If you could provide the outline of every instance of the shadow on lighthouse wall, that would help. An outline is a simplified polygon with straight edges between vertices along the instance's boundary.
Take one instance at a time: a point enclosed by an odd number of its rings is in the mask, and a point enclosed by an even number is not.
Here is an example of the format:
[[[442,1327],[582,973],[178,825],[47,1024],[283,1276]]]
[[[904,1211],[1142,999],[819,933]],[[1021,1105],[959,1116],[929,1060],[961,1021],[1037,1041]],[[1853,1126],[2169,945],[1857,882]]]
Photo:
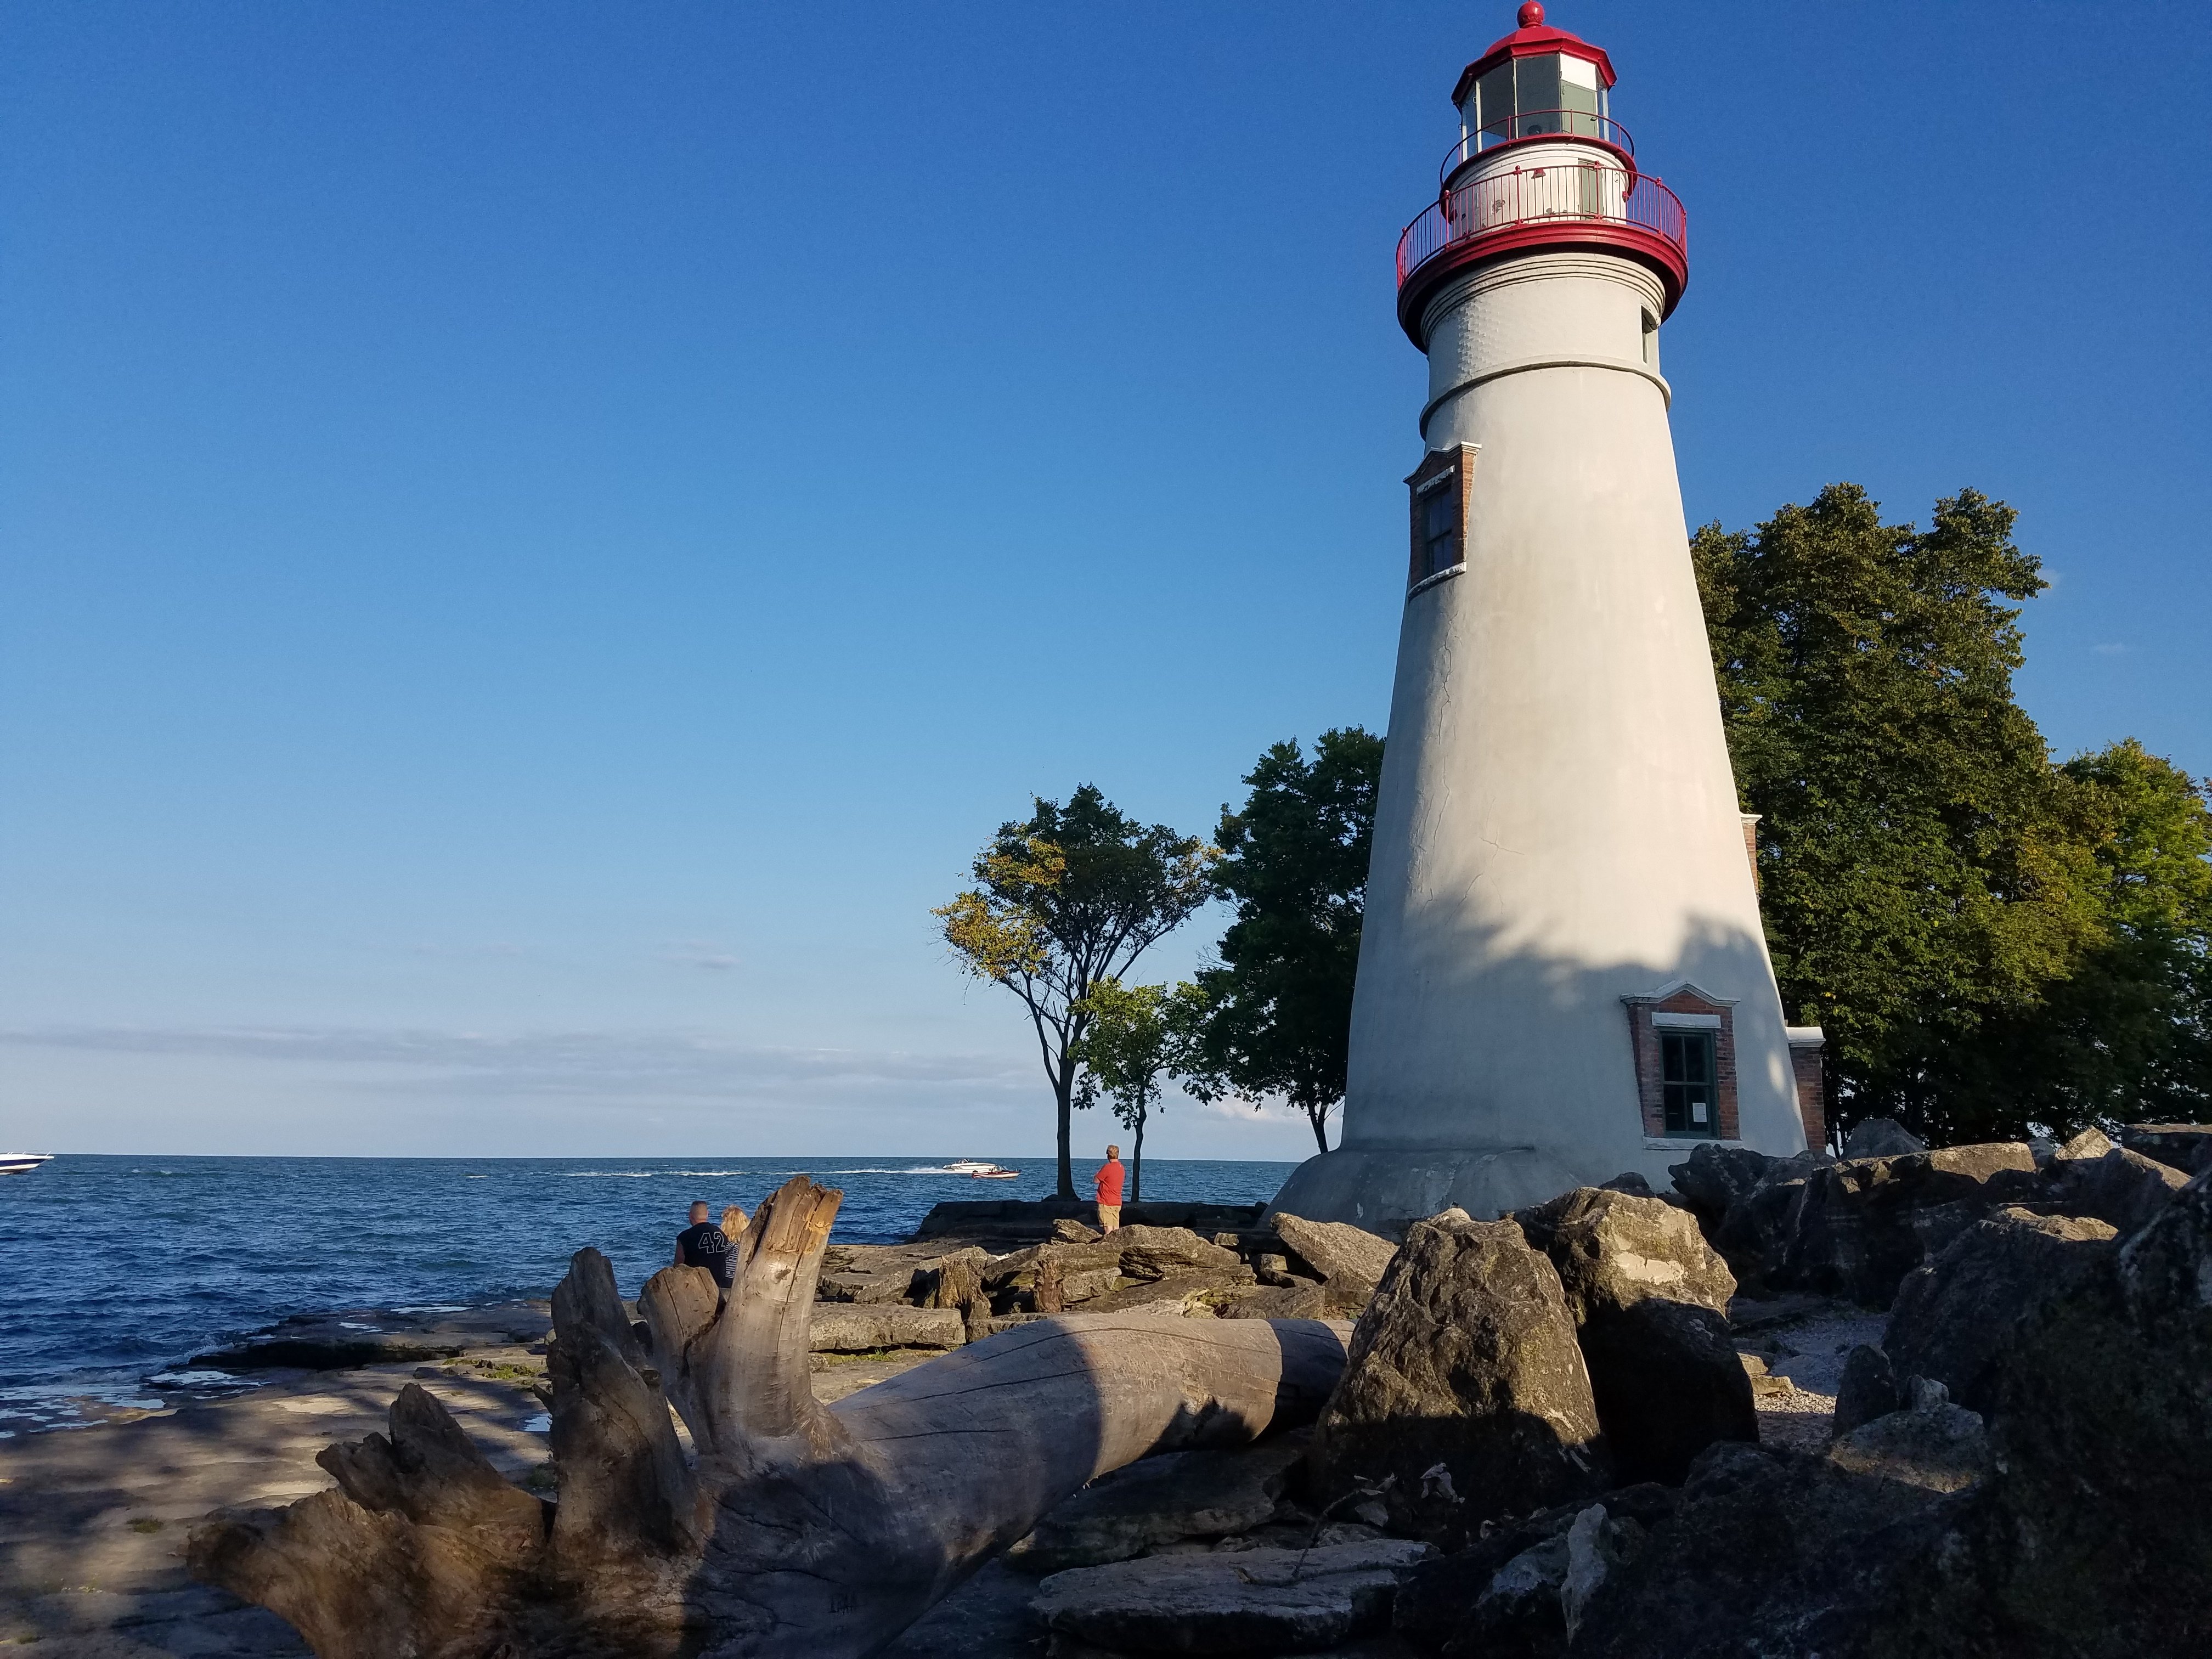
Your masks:
[[[1648,1135],[1638,1089],[1628,1003],[1686,982],[1729,1006],[1740,1143],[1782,1155],[1803,1149],[1783,1013],[1763,942],[1738,926],[1693,917],[1673,950],[1597,962],[1513,940],[1504,929],[1431,905],[1401,935],[1372,975],[1363,955],[1353,1023],[1341,1146],[1301,1165],[1276,1199],[1276,1207],[1304,1216],[1396,1230],[1405,1221],[1455,1206],[1485,1218],[1632,1170],[1662,1188],[1700,1139]]]

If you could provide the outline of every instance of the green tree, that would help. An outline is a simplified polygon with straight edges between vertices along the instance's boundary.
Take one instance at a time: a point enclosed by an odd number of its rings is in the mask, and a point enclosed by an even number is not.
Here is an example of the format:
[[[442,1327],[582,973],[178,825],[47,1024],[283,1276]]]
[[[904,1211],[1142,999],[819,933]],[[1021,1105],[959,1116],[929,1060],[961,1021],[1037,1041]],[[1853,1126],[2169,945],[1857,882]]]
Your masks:
[[[1932,1057],[1934,1085],[1971,1115],[1957,1129],[1977,1139],[2014,1132],[2026,1121],[2048,1125],[2063,1136],[2090,1125],[2148,1120],[2201,1120],[2212,1112],[2212,819],[2204,785],[2129,739],[2060,767],[2069,823],[2094,861],[2090,882],[2105,923],[2105,933],[2033,1006],[1993,1010],[1974,1038]]]
[[[1091,1024],[1075,1046],[1075,1055],[1084,1068],[1078,1085],[1077,1105],[1088,1109],[1103,1094],[1110,1101],[1114,1115],[1133,1136],[1129,1199],[1133,1203],[1141,1199],[1143,1147],[1147,1121],[1161,1098],[1164,1075],[1182,1068],[1200,994],[1192,985],[1124,987],[1115,979],[1097,981],[1082,1001]]]
[[[1218,946],[1218,963],[1196,975],[1202,1011],[1195,1018],[1185,1086],[1200,1098],[1282,1099],[1307,1117],[1321,1151],[1328,1151],[1327,1121],[1344,1097],[1351,1006],[1383,744],[1382,738],[1356,726],[1324,732],[1310,762],[1294,740],[1271,745],[1243,781],[1250,792],[1241,811],[1223,810],[1217,838],[1224,856],[1212,870],[1213,884],[1235,907],[1235,917]]]
[[[1092,785],[1076,789],[1065,806],[1039,798],[1030,820],[1005,823],[973,862],[975,885],[934,910],[946,942],[967,972],[1012,990],[1032,1020],[1055,1102],[1059,1197],[1072,1199],[1071,1120],[1080,1062],[1077,1048],[1093,1018],[1085,1001],[1099,981],[1121,979],[1146,950],[1190,916],[1212,896],[1206,875],[1216,850],[1164,825],[1143,826],[1115,809]]]
[[[2189,999],[2205,977],[2194,894],[2206,868],[2196,836],[2203,801],[2193,781],[2129,745],[2054,768],[2039,731],[2013,700],[2012,675],[2021,664],[2020,605],[2043,589],[2037,559],[2013,544],[2014,511],[1971,489],[1939,501],[1929,528],[1887,524],[1863,489],[1840,483],[1742,533],[1708,525],[1692,541],[1735,774],[1747,810],[1761,814],[1759,861],[1769,942],[1786,1008],[1827,1030],[1830,1096],[1838,1125],[1887,1114],[1944,1141],[2022,1131],[2030,1120],[2062,1127],[2159,1090],[2185,1092],[2204,1046]],[[2093,1065],[2089,1051],[2115,1040],[2115,1022],[2134,1035]]]

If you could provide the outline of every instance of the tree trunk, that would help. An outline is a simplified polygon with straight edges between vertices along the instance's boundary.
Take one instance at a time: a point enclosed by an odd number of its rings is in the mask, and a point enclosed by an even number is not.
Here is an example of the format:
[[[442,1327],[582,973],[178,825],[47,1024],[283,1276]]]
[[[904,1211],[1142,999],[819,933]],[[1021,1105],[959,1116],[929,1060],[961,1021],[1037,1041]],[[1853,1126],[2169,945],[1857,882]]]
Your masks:
[[[1328,1108],[1326,1104],[1317,1109],[1309,1107],[1305,1109],[1316,1136],[1318,1150],[1324,1154],[1329,1150],[1326,1138],[1326,1121]]]
[[[1141,1176],[1144,1138],[1146,1114],[1140,1109],[1135,1118],[1133,1128],[1133,1155],[1128,1201],[1133,1205],[1141,1201]]]
[[[1342,1368],[1346,1328],[1310,1321],[1218,1321],[1139,1314],[1071,1316],[1019,1327],[823,1407],[810,1389],[807,1339],[816,1281],[840,1194],[798,1176],[764,1203],[738,1244],[738,1281],[720,1312],[712,1275],[696,1267],[663,1268],[647,1283],[630,1324],[605,1256],[580,1250],[554,1297],[552,1446],[560,1499],[548,1504],[501,1480],[433,1395],[410,1384],[392,1405],[389,1435],[326,1449],[319,1460],[339,1484],[284,1509],[212,1516],[190,1540],[191,1571],[289,1619],[323,1659],[861,1659],[1094,1476],[1157,1450],[1237,1444],[1315,1417]],[[686,1460],[670,1405],[690,1429],[696,1458]]]
[[[1073,1177],[1072,1151],[1072,1113],[1076,1065],[1063,1054],[1059,1072],[1054,1079],[1057,1143],[1057,1199],[1073,1200],[1076,1195]]]

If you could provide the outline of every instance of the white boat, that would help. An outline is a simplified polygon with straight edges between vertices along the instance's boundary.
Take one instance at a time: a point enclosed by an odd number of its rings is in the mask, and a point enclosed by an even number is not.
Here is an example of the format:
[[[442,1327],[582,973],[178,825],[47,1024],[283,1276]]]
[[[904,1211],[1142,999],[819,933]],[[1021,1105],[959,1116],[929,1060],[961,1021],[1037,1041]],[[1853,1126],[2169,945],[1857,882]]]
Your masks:
[[[944,1166],[947,1172],[965,1175],[975,1179],[1018,1179],[1021,1173],[984,1160],[963,1159],[953,1161]]]
[[[21,1153],[17,1154],[0,1154],[0,1175],[17,1175],[28,1173],[52,1160],[52,1155]]]

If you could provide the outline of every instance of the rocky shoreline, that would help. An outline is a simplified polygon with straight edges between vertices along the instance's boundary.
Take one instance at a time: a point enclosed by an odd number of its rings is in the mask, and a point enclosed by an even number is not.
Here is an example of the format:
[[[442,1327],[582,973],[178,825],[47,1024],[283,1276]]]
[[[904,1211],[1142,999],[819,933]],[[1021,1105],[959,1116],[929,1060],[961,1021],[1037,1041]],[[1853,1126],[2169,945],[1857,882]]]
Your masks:
[[[1869,1125],[1843,1160],[1700,1147],[1660,1195],[1631,1176],[1488,1224],[1451,1212],[1382,1237],[1248,1206],[1132,1206],[1121,1232],[1102,1239],[1074,1205],[941,1204],[905,1245],[830,1247],[808,1343],[816,1396],[832,1401],[955,1348],[1072,1310],[1164,1317],[1355,1319],[1346,1374],[1319,1425],[1238,1449],[1158,1455],[1094,1480],[886,1650],[901,1659],[1103,1659],[1152,1653],[1528,1656],[1811,1650],[1784,1632],[1819,1626],[1823,1654],[2145,1651],[2212,1611],[2201,1522],[2109,1514],[2132,1497],[2068,1462],[2083,1455],[2166,1485],[2206,1474],[2207,1313],[2191,1274],[2212,1261],[2212,1128],[2167,1125],[2068,1144],[1929,1149]],[[188,1577],[180,1552],[192,1523],[212,1510],[271,1508],[331,1486],[317,1455],[382,1431],[392,1398],[410,1381],[433,1394],[508,1481],[550,1493],[544,1302],[468,1309],[362,1310],[292,1318],[196,1362],[262,1384],[240,1395],[0,1444],[0,1638],[70,1659],[306,1653],[289,1625]],[[2074,1629],[2073,1647],[2043,1641],[2033,1584],[2004,1560],[2031,1536],[2087,1606],[2130,1598],[2135,1649]],[[2033,1505],[2063,1494],[2080,1512],[2054,1524]],[[2073,1558],[2094,1516],[2105,1555]]]

